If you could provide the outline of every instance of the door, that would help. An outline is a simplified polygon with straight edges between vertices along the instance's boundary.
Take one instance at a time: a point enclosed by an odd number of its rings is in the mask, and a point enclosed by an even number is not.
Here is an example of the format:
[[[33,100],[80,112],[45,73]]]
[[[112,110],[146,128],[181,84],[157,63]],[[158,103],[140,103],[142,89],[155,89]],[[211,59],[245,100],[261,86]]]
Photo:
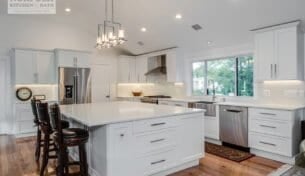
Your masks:
[[[76,103],[76,89],[75,82],[76,84],[77,73],[76,68],[65,68],[61,67],[60,69],[59,67],[59,94],[60,104],[72,104]]]
[[[54,54],[51,52],[37,52],[36,55],[36,64],[38,76],[38,83],[43,84],[51,84],[55,83],[55,69]]]
[[[79,104],[87,103],[91,103],[91,70],[88,68],[77,68],[77,74],[76,81],[75,85],[77,85],[76,88],[76,103]]]
[[[109,65],[93,65],[92,68],[92,102],[96,103],[101,102],[109,101],[111,97],[111,86],[115,81],[113,83],[110,75],[111,73],[111,66]]]
[[[5,101],[6,93],[5,86],[6,72],[5,61],[1,60],[0,61],[0,97],[3,97],[1,98],[0,99],[0,134],[4,133],[5,126],[3,125],[6,123],[5,112]]]
[[[275,64],[275,42],[274,31],[269,31],[271,32],[267,32],[256,34],[255,41],[256,53],[255,57],[257,58],[258,70],[257,75],[257,79],[261,81],[264,80],[270,80],[275,79],[274,70]]]

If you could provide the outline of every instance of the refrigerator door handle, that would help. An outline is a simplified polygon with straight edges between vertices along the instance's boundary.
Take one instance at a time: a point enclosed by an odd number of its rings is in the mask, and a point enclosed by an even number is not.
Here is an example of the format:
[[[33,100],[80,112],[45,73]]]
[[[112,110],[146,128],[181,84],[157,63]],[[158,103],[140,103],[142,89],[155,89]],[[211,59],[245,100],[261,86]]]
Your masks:
[[[74,86],[73,84],[74,89],[74,93],[73,100],[74,98],[73,103],[76,104],[77,104],[77,91],[78,93],[77,86],[77,76],[73,76],[73,82]]]

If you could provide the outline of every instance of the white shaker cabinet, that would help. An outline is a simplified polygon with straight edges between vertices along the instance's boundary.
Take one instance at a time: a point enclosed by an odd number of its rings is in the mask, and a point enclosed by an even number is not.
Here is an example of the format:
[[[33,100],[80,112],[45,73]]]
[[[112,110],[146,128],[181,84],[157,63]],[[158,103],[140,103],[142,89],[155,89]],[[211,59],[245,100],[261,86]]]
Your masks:
[[[59,49],[55,49],[55,54],[57,62],[56,66],[57,65],[59,67],[75,67],[86,68],[90,68],[90,60],[91,54],[90,52],[82,51],[67,50]]]
[[[172,49],[166,52],[166,58],[167,76],[167,82],[183,82],[182,76],[183,74],[183,69],[182,60],[178,60],[181,58],[179,58],[180,54],[178,49]]]
[[[249,130],[249,146],[251,149],[251,153],[264,157],[279,161],[288,163],[293,164],[295,155],[297,155],[299,151],[299,144],[301,141],[301,121],[304,115],[303,109],[296,110],[292,111],[278,110],[273,109],[253,108],[249,108],[249,118],[248,122]]]
[[[257,80],[261,81],[268,80],[304,80],[304,36],[299,27],[299,22],[294,22],[279,26],[257,30],[255,36],[255,60],[257,68]]]
[[[19,137],[25,136],[29,136],[33,135],[36,130],[36,128],[33,121],[34,119],[30,103],[16,103],[15,105],[15,109],[17,109],[13,112],[17,113],[15,115],[16,119],[15,119],[16,121],[15,126],[16,124],[15,130],[15,134]]]
[[[121,83],[135,83],[137,82],[136,73],[136,61],[135,57],[131,56],[120,56],[118,62],[118,82]]]
[[[13,49],[13,57],[12,61],[13,61],[12,67],[13,75],[15,75],[15,83],[18,84],[53,84],[55,81],[55,65],[54,56],[53,52],[49,51],[45,51],[20,49]]]
[[[145,74],[148,72],[148,57],[145,55],[141,55],[143,56],[137,56],[136,59],[136,76],[137,82],[141,83],[145,83],[147,82],[147,78]]]

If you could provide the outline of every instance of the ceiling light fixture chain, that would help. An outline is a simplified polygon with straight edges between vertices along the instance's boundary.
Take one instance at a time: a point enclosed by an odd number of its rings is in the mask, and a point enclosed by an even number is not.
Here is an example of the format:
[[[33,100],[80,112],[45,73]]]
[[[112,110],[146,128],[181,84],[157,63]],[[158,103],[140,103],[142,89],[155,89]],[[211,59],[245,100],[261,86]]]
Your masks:
[[[114,0],[112,0],[111,9],[111,19],[108,18],[108,0],[105,0],[105,19],[103,24],[98,24],[98,34],[96,48],[100,49],[103,48],[109,48],[114,47],[118,45],[122,44],[127,41],[125,38],[125,33],[120,22],[115,22],[114,15]]]

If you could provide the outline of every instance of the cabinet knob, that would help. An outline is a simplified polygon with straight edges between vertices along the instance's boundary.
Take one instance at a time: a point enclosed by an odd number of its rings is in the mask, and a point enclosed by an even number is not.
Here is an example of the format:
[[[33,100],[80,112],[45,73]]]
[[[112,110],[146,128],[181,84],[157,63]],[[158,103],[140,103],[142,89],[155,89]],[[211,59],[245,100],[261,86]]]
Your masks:
[[[120,134],[120,137],[124,137],[125,135],[124,134]]]

